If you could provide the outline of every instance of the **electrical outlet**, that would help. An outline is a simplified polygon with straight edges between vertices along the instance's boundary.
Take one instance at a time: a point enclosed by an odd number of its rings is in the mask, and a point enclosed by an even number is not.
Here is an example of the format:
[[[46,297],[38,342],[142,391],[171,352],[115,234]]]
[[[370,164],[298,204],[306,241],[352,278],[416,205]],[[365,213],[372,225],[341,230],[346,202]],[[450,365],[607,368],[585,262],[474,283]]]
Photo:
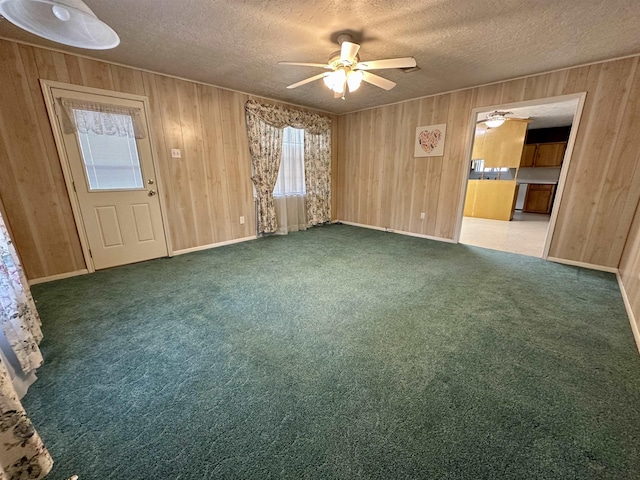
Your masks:
[[[179,149],[171,149],[171,154],[172,158],[181,158],[181,150]]]
[[[245,222],[245,218],[244,216],[240,216],[240,224],[244,224]]]
[[[420,220],[425,220],[426,216],[425,212],[422,212],[420,215]]]

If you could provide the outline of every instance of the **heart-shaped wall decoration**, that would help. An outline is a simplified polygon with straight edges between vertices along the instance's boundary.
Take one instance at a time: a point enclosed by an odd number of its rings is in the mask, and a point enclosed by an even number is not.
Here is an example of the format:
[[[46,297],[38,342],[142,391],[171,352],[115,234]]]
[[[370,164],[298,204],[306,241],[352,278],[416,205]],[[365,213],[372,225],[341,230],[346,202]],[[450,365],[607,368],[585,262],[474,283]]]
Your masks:
[[[422,149],[427,153],[431,153],[435,149],[442,138],[442,133],[439,129],[435,129],[430,131],[426,130],[421,131],[418,137],[418,141]]]
[[[444,156],[444,149],[446,130],[446,123],[437,125],[421,126],[416,128],[414,154],[415,157],[421,157]]]

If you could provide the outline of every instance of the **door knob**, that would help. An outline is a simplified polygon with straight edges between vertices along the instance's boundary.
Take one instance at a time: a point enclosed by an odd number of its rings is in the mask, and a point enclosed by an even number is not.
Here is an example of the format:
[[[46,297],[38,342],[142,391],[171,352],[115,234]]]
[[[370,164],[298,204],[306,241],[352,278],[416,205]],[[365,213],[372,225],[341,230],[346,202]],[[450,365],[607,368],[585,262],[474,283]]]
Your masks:
[[[148,179],[148,184],[150,185],[154,184],[154,180],[152,179]]]
[[[155,190],[151,190],[148,192],[148,196],[152,196],[156,195],[156,191]]]

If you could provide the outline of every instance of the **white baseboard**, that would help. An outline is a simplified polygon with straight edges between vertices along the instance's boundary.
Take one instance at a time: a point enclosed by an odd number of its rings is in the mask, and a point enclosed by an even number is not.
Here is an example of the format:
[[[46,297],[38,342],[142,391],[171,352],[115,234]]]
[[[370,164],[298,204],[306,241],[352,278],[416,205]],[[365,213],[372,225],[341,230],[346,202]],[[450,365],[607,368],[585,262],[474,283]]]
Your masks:
[[[633,311],[627,294],[620,274],[617,271],[616,275],[618,283],[623,299],[626,310],[634,337],[637,348],[640,354],[640,330]]]
[[[254,236],[245,237],[226,241],[210,244],[195,247],[174,251],[173,250],[172,255],[180,255],[200,251],[219,247],[252,240],[254,240],[258,237],[254,235]]]
[[[545,259],[553,262],[558,263],[574,266],[611,273],[618,273],[618,268],[614,267],[610,267],[582,262],[570,260],[554,257],[548,257]]]
[[[49,282],[86,274],[90,272],[86,269],[76,271],[68,272],[60,274],[28,280],[29,285],[32,285]]]
[[[443,242],[450,243],[456,243],[454,240],[441,237],[426,235],[410,232],[395,230],[383,227],[379,227],[370,225],[362,224],[340,220],[337,220],[333,223],[340,223],[352,226],[371,229],[381,231],[403,235],[421,238]]]
[[[172,255],[179,255],[197,251],[209,249],[256,239],[258,237],[254,236],[247,237],[211,244],[185,249],[172,252]],[[72,277],[89,273],[90,272],[86,269],[70,272],[28,280],[29,285],[33,285]]]

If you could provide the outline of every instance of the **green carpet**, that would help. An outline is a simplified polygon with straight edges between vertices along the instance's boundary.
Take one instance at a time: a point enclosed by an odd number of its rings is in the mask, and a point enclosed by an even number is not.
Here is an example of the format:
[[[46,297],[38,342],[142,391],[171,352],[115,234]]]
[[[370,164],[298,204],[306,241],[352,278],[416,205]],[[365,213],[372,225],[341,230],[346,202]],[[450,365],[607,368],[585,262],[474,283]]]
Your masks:
[[[43,321],[45,362],[23,403],[56,461],[50,480],[78,474],[81,480],[134,479],[499,479],[640,479],[640,363],[615,276],[522,256],[338,225],[113,269],[32,287]]]

